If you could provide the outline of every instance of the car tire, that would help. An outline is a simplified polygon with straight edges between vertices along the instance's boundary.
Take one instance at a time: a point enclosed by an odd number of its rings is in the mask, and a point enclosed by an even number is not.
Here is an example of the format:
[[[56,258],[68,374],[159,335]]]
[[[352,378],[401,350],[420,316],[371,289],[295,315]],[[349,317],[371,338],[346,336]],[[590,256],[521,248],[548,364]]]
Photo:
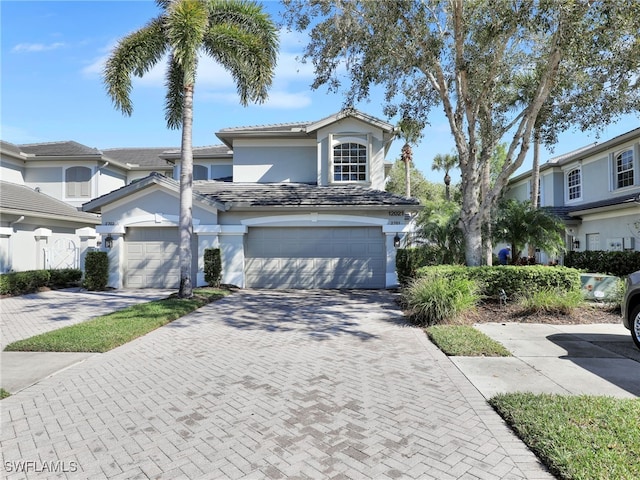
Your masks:
[[[629,319],[629,324],[632,338],[637,347],[640,349],[640,304],[633,309],[633,310]]]

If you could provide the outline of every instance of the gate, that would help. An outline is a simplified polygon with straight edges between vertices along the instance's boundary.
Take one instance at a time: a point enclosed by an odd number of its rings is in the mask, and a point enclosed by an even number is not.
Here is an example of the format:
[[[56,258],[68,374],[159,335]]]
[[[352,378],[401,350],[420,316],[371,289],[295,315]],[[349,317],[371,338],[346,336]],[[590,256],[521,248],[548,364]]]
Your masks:
[[[53,245],[44,249],[45,265],[45,269],[78,269],[80,265],[79,262],[79,249],[72,239],[61,238],[54,241]]]

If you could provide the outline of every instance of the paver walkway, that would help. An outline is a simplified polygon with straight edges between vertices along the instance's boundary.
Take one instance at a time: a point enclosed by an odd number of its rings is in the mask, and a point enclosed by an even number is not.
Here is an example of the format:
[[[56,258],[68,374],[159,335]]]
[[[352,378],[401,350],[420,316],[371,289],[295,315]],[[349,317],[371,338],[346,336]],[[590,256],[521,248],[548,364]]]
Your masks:
[[[82,291],[78,288],[50,291],[0,299],[0,350],[4,349],[9,343],[69,325],[85,321],[93,317],[128,307],[134,304],[167,297],[173,291],[152,289],[144,290],[121,290],[98,292]]]
[[[56,467],[60,478],[193,478],[216,479],[257,478],[379,479],[398,478],[437,479],[551,479],[534,455],[518,440],[456,367],[418,329],[406,326],[390,292],[240,291],[117,349],[96,356],[40,382],[2,401],[1,451],[3,473],[9,478],[24,478],[19,462],[31,462],[27,479],[49,476],[33,470]]]

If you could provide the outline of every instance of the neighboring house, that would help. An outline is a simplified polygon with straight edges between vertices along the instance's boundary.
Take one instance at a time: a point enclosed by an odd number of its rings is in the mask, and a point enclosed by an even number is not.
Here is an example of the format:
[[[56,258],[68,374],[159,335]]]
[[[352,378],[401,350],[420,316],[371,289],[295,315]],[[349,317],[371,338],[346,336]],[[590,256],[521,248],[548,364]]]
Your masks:
[[[5,141],[0,141],[0,262],[0,273],[43,268],[83,268],[84,253],[101,239],[94,227],[101,223],[99,216],[79,211],[82,205],[92,199],[124,186],[139,176],[145,176],[154,171],[170,174],[174,168],[172,163],[157,156],[161,152],[156,150],[154,160],[145,163],[143,167],[121,162],[117,156],[111,158],[99,150],[71,141],[16,145]],[[137,162],[137,157],[132,154],[129,160]]]
[[[68,204],[27,186],[0,180],[0,273],[40,269],[83,268],[84,262],[84,255],[88,247],[96,247],[96,235],[95,226],[101,223],[99,216],[79,211]]]
[[[194,149],[193,272],[196,285],[204,285],[203,254],[206,247],[221,247],[223,263],[223,283],[256,288],[383,288],[397,285],[395,251],[405,234],[413,228],[412,219],[420,207],[417,201],[385,192],[385,156],[394,136],[394,126],[355,110],[346,110],[319,121],[224,129],[216,134],[225,145]],[[102,225],[96,229],[110,245],[110,287],[177,287],[179,283],[178,246],[179,187],[178,180],[180,151],[159,152],[160,158],[177,164],[171,177],[155,173],[85,203],[82,210],[102,215]],[[141,152],[138,161],[130,161],[126,150],[105,150],[103,154],[130,168],[141,168],[149,158]]]
[[[539,203],[540,207],[549,207],[566,222],[566,245],[568,250],[640,250],[638,243],[640,239],[640,127],[600,144],[596,143],[554,158],[540,166]],[[530,201],[532,172],[530,171],[511,179],[506,197]]]

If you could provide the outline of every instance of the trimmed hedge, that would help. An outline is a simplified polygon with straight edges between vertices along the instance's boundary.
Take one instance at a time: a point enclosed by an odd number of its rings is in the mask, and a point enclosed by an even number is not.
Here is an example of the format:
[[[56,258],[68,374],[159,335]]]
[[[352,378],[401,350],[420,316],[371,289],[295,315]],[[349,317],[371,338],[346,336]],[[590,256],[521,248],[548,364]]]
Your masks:
[[[624,277],[636,271],[640,270],[640,252],[634,251],[584,251],[580,252],[572,251],[566,254],[564,261],[565,266],[574,268],[591,273],[599,273],[613,275],[619,277]]]
[[[509,298],[548,289],[559,289],[565,291],[580,290],[581,286],[580,272],[576,269],[559,266],[552,267],[542,266],[486,266],[474,267],[442,265],[443,266],[425,267],[418,269],[417,277],[437,276],[452,280],[463,278],[476,281],[480,290],[480,295],[487,297],[498,297],[503,289]]]
[[[0,295],[21,295],[35,292],[41,288],[64,288],[78,285],[83,273],[78,269],[61,269],[59,270],[35,270],[19,272],[12,272],[0,275]]]
[[[106,290],[108,282],[108,257],[107,252],[101,251],[91,251],[86,253],[85,262],[85,273],[84,286],[87,290],[96,291]]]
[[[222,278],[222,269],[221,252],[220,248],[208,248],[204,250],[204,268],[205,280],[209,286],[219,288]]]
[[[421,267],[437,265],[440,254],[440,248],[436,246],[419,246],[421,247],[401,248],[396,250],[396,267],[399,283],[404,286],[416,277],[418,271]]]

